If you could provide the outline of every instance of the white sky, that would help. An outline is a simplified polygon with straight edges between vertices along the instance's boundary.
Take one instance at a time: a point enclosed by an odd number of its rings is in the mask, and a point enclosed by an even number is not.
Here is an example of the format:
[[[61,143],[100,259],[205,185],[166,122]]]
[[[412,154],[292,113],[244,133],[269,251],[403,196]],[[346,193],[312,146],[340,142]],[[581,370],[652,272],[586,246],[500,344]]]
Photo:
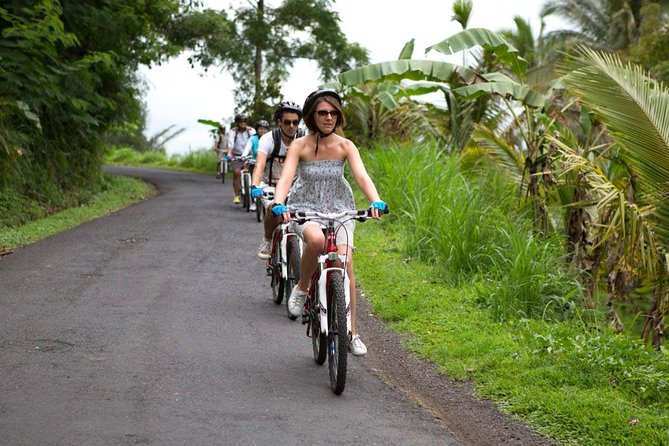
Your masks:
[[[210,147],[212,142],[208,127],[196,121],[201,118],[230,122],[235,113],[232,91],[235,87],[231,76],[212,67],[203,77],[201,68],[191,69],[184,55],[160,66],[141,70],[149,85],[145,98],[148,108],[147,136],[152,135],[173,124],[177,128],[186,127],[186,131],[166,145],[168,154],[184,153]],[[340,26],[350,42],[356,42],[369,50],[371,62],[381,62],[396,59],[405,43],[415,37],[414,59],[437,59],[444,56],[437,53],[423,54],[426,48],[460,31],[460,24],[451,20],[453,0],[412,0],[408,3],[383,0],[336,0],[332,8],[338,12],[341,20]],[[543,0],[473,0],[473,9],[468,28],[482,27],[497,31],[514,28],[513,17],[517,15],[530,22],[535,36],[540,30],[539,12],[543,4]],[[283,89],[284,98],[301,104],[306,96],[320,84],[315,63],[299,60],[294,66],[293,73]],[[231,4],[240,4],[244,0],[205,0],[206,7],[214,9],[226,8]],[[276,0],[267,2],[270,6],[278,4]]]

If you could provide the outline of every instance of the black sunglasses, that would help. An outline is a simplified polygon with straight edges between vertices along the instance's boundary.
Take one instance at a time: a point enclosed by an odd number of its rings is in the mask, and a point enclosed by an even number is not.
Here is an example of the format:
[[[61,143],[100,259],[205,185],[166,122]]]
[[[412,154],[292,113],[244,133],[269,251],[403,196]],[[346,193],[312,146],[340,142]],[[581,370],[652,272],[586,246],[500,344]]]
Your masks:
[[[339,111],[337,110],[318,110],[317,112],[318,116],[323,118],[327,116],[332,116],[333,118],[337,118],[339,115]]]
[[[297,127],[299,124],[299,119],[294,120],[290,120],[286,119],[281,122],[285,125],[287,126],[291,126],[290,125]]]

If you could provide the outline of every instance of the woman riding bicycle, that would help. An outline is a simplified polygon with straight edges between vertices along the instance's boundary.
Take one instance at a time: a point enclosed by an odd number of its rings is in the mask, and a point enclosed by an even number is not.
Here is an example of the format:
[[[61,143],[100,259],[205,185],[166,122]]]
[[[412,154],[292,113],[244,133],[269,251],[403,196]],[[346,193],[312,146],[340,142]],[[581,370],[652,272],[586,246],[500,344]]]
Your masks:
[[[352,191],[344,176],[344,168],[346,161],[357,184],[369,200],[373,218],[378,218],[379,212],[387,209],[386,204],[381,200],[374,184],[367,172],[355,144],[337,133],[343,129],[345,122],[339,94],[332,90],[323,89],[312,92],[306,99],[303,109],[303,120],[310,132],[307,136],[297,139],[290,145],[280,178],[275,191],[273,214],[278,216],[283,215],[284,220],[290,220],[288,209],[284,204],[290,190],[290,207],[295,210],[328,213],[334,213],[356,209]],[[289,301],[289,311],[295,316],[301,315],[304,307],[309,281],[317,267],[317,256],[322,252],[325,241],[321,226],[313,221],[300,225],[293,222],[293,230],[303,238],[304,243],[299,283],[293,288]],[[347,274],[350,280],[351,312],[351,341],[349,345],[352,353],[357,356],[366,355],[367,349],[357,333],[355,320],[356,296],[352,257],[353,249],[354,221],[348,220],[337,236],[338,251],[347,257]],[[296,172],[297,178],[291,188]]]

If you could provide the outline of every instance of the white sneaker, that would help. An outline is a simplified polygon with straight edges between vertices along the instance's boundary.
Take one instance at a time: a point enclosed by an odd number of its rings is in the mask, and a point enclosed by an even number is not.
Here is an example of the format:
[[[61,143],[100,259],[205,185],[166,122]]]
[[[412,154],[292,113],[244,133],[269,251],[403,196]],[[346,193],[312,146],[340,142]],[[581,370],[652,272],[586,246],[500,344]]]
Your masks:
[[[249,207],[249,211],[251,212],[255,212],[256,210],[256,206],[255,202],[252,202]]]
[[[359,335],[354,335],[351,340],[349,344],[349,348],[351,352],[354,356],[363,356],[367,354],[367,349],[365,345],[360,338]]]
[[[291,315],[297,317],[302,315],[304,310],[304,304],[308,293],[299,290],[297,285],[295,285],[292,291],[288,301],[288,309]]]
[[[257,253],[258,257],[264,260],[268,260],[271,256],[270,249],[270,240],[263,238],[259,245]]]

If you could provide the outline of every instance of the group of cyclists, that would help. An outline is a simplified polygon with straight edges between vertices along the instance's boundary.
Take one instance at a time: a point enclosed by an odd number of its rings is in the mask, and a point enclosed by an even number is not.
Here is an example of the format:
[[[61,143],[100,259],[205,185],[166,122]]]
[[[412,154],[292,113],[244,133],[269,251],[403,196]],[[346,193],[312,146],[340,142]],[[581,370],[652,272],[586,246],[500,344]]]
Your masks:
[[[370,202],[369,208],[372,218],[376,218],[387,209],[365,167],[355,144],[343,136],[345,121],[340,94],[333,90],[320,89],[309,94],[302,106],[290,101],[278,104],[273,117],[276,128],[270,132],[269,122],[262,120],[257,122],[255,129],[247,126],[246,115],[240,114],[235,115],[235,126],[228,135],[225,152],[218,138],[214,146],[219,155],[219,160],[225,157],[232,162],[234,203],[241,203],[241,170],[247,157],[255,159],[250,192],[253,200],[261,196],[265,187],[274,187],[274,200],[267,203],[263,221],[263,233],[257,252],[258,257],[265,260],[270,258],[270,242],[274,229],[283,222],[290,222],[290,228],[302,238],[303,244],[299,281],[290,292],[287,309],[295,318],[302,314],[310,280],[317,267],[317,257],[322,252],[325,241],[321,225],[312,221],[301,224],[292,219],[289,210],[328,213],[336,213],[356,209],[352,190],[344,175],[344,168],[346,164],[360,189]],[[351,327],[349,349],[356,356],[367,355],[367,348],[360,338],[356,325],[356,293],[353,269],[354,233],[354,221],[350,220],[344,223],[346,229],[338,232],[337,245],[340,254],[346,255],[351,299],[350,309]],[[308,131],[307,135],[299,126],[302,120]]]

